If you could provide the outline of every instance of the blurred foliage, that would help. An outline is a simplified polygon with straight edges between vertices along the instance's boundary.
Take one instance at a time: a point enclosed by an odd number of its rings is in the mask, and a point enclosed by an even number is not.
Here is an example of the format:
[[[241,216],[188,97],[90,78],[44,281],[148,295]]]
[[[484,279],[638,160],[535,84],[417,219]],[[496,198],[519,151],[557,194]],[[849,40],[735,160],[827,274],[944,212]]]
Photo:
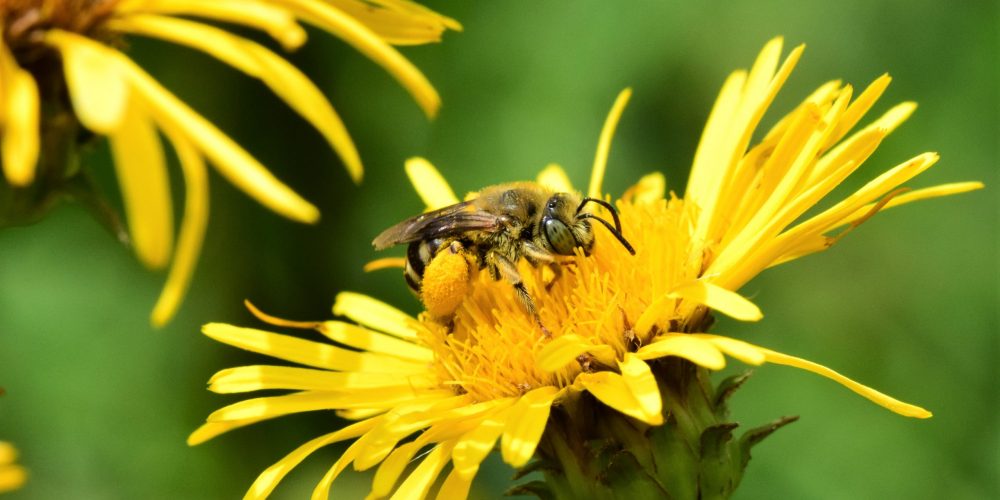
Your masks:
[[[355,138],[367,168],[364,185],[354,186],[320,136],[259,85],[199,54],[166,44],[135,40],[132,54],[164,83],[238,139],[280,177],[321,208],[324,219],[316,226],[297,225],[271,214],[214,176],[210,233],[191,292],[177,319],[161,332],[148,327],[148,315],[164,277],[145,270],[79,206],[63,205],[41,224],[0,232],[0,383],[8,393],[0,401],[0,438],[16,443],[31,474],[29,484],[10,498],[230,498],[240,496],[260,471],[305,441],[340,424],[328,413],[283,418],[234,432],[190,450],[183,441],[211,410],[238,398],[209,394],[203,384],[219,368],[271,361],[215,343],[198,332],[208,320],[257,325],[240,303],[247,297],[270,313],[298,319],[324,319],[338,290],[364,291],[415,313],[418,307],[396,272],[362,273],[361,265],[376,256],[368,243],[379,230],[422,209],[402,172],[404,158],[421,154],[437,165],[459,193],[499,182],[533,177],[547,162],[563,163],[578,186],[586,183],[600,127],[617,91],[629,85],[636,90],[612,149],[606,190],[616,194],[648,170],[665,171],[670,188],[681,192],[701,128],[724,77],[737,67],[748,67],[765,40],[782,33],[788,47],[807,42],[806,54],[763,124],[768,126],[820,83],[838,77],[862,87],[886,70],[896,78],[873,115],[904,99],[920,102],[918,114],[888,139],[845,190],[922,151],[940,151],[942,162],[912,185],[983,179],[987,190],[893,210],[872,220],[828,252],[769,271],[742,290],[766,311],[760,324],[719,321],[716,331],[818,361],[865,383],[936,412],[929,422],[900,418],[821,378],[776,366],[762,367],[731,404],[747,427],[790,413],[803,417],[758,448],[737,498],[999,498],[998,369],[998,122],[998,6],[993,0],[961,2],[912,1],[768,2],[557,1],[439,2],[430,5],[464,23],[465,33],[447,35],[444,44],[404,50],[432,79],[445,101],[439,119],[427,124],[417,107],[388,75],[338,41],[319,36],[291,58],[325,89]],[[323,449],[294,472],[276,492],[278,498],[306,497],[340,449]],[[494,457],[474,484],[474,497],[495,498],[506,488],[512,471]],[[117,198],[106,145],[98,145],[83,159]],[[338,498],[362,497],[368,478],[349,473],[337,481]]]

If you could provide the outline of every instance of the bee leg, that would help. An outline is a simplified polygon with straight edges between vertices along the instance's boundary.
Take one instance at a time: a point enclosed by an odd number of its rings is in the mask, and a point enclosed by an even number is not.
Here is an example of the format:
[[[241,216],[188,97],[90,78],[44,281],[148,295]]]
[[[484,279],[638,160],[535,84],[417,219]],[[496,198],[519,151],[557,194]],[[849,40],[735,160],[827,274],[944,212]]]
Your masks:
[[[533,300],[530,294],[527,290],[523,282],[515,264],[508,258],[496,252],[491,252],[487,255],[487,259],[492,262],[493,266],[504,279],[514,287],[517,296],[528,313],[532,315],[543,333],[547,337],[552,337],[551,333],[543,324]]]

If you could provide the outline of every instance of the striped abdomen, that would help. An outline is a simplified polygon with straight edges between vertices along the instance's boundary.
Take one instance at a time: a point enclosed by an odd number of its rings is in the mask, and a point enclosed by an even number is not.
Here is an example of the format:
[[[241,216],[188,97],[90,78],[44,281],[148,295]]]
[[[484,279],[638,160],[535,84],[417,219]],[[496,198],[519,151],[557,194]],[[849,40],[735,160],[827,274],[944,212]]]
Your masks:
[[[423,277],[426,268],[441,247],[447,240],[438,238],[413,242],[408,245],[404,275],[406,282],[411,290],[418,295],[420,294]]]

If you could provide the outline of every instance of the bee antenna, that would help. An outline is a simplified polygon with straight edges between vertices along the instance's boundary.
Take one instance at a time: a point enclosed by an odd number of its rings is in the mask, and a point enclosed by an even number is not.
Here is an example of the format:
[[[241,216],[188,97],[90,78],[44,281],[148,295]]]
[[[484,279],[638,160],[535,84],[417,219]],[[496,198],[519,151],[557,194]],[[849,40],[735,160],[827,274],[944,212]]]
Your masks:
[[[577,215],[577,219],[592,219],[602,224],[612,233],[631,255],[635,255],[636,252],[629,242],[625,239],[620,230],[614,227],[607,221],[591,213],[582,213]],[[615,217],[616,221],[617,223],[617,217]]]
[[[576,211],[576,214],[580,214],[584,206],[588,203],[596,203],[609,210],[615,223],[615,227],[620,237],[621,225],[618,214],[615,208],[608,202],[599,198],[585,197],[581,202]],[[605,224],[607,222],[602,220]]]

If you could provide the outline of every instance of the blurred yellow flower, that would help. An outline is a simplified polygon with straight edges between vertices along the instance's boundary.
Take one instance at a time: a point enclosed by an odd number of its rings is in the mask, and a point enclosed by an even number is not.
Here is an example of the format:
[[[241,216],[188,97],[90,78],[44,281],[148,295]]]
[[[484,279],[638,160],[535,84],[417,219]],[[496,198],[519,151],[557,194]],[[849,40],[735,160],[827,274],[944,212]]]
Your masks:
[[[281,389],[295,392],[240,401],[214,412],[188,440],[194,445],[233,429],[291,413],[331,409],[356,423],[309,441],[263,472],[247,493],[248,498],[265,497],[288,472],[316,449],[340,441],[355,440],[316,486],[313,498],[327,498],[333,480],[350,465],[361,471],[377,466],[370,497],[423,498],[450,461],[451,467],[437,494],[438,498],[464,498],[483,459],[498,445],[505,463],[522,468],[536,453],[555,407],[573,408],[583,392],[645,426],[663,426],[669,402],[663,394],[666,357],[681,358],[713,371],[725,367],[726,355],[751,365],[770,363],[792,366],[830,378],[871,401],[906,417],[929,418],[930,411],[894,399],[818,364],[729,337],[707,333],[712,310],[746,322],[762,319],[760,309],[735,291],[763,269],[825,249],[877,211],[912,201],[981,188],[978,182],[948,184],[901,194],[896,188],[933,165],[938,156],[926,152],[891,169],[832,206],[798,221],[847,177],[915,107],[904,102],[843,140],[887,87],[889,77],[880,77],[854,99],[852,87],[835,81],[822,86],[750,147],[756,126],[803,51],[799,46],[781,63],[781,39],[773,40],[764,48],[750,72],[736,71],[725,83],[704,131],[684,198],[667,195],[662,174],[648,174],[616,201],[624,234],[636,249],[634,257],[607,232],[599,230],[592,254],[571,256],[556,281],[545,278],[544,269],[521,262],[520,273],[551,336],[546,336],[507,284],[480,273],[447,327],[423,313],[416,319],[378,300],[356,293],[340,293],[332,312],[352,321],[294,322],[271,317],[249,306],[260,319],[277,326],[313,329],[341,346],[213,322],[202,331],[217,341],[307,367],[252,365],[223,370],[211,378],[209,389],[222,394]],[[406,170],[430,210],[457,202],[452,190],[428,162],[415,158]],[[603,197],[601,186],[613,133],[630,94],[628,89],[619,96],[602,131],[587,196]],[[556,192],[574,191],[561,167],[549,166],[536,180]],[[589,418],[567,409],[565,418]]]
[[[16,464],[17,454],[17,450],[10,444],[6,442],[0,441],[0,493],[7,492],[21,487],[27,479],[27,473],[24,468]]]
[[[392,46],[438,42],[444,29],[461,29],[457,22],[406,0],[5,0],[0,4],[0,156],[3,174],[11,188],[30,194],[38,181],[71,177],[58,157],[60,146],[45,143],[58,127],[70,127],[61,134],[74,138],[76,121],[92,132],[109,137],[133,246],[140,261],[155,270],[173,262],[166,284],[152,314],[152,323],[162,325],[173,316],[186,290],[199,252],[207,223],[208,203],[206,159],[227,179],[263,205],[292,220],[311,223],[320,217],[316,208],[277,179],[249,153],[162,86],[120,50],[124,35],[152,37],[203,52],[261,81],[320,132],[338,154],[355,182],[362,178],[362,163],[345,127],[322,92],[293,65],[263,45],[189,17],[242,25],[265,32],[290,51],[304,44],[307,34],[298,21],[303,21],[340,38],[383,67],[406,88],[429,117],[436,115],[441,99],[424,75]],[[162,132],[177,152],[186,185],[184,215],[175,249],[173,212],[165,158],[158,132]],[[58,164],[53,172],[45,168],[51,163]]]

